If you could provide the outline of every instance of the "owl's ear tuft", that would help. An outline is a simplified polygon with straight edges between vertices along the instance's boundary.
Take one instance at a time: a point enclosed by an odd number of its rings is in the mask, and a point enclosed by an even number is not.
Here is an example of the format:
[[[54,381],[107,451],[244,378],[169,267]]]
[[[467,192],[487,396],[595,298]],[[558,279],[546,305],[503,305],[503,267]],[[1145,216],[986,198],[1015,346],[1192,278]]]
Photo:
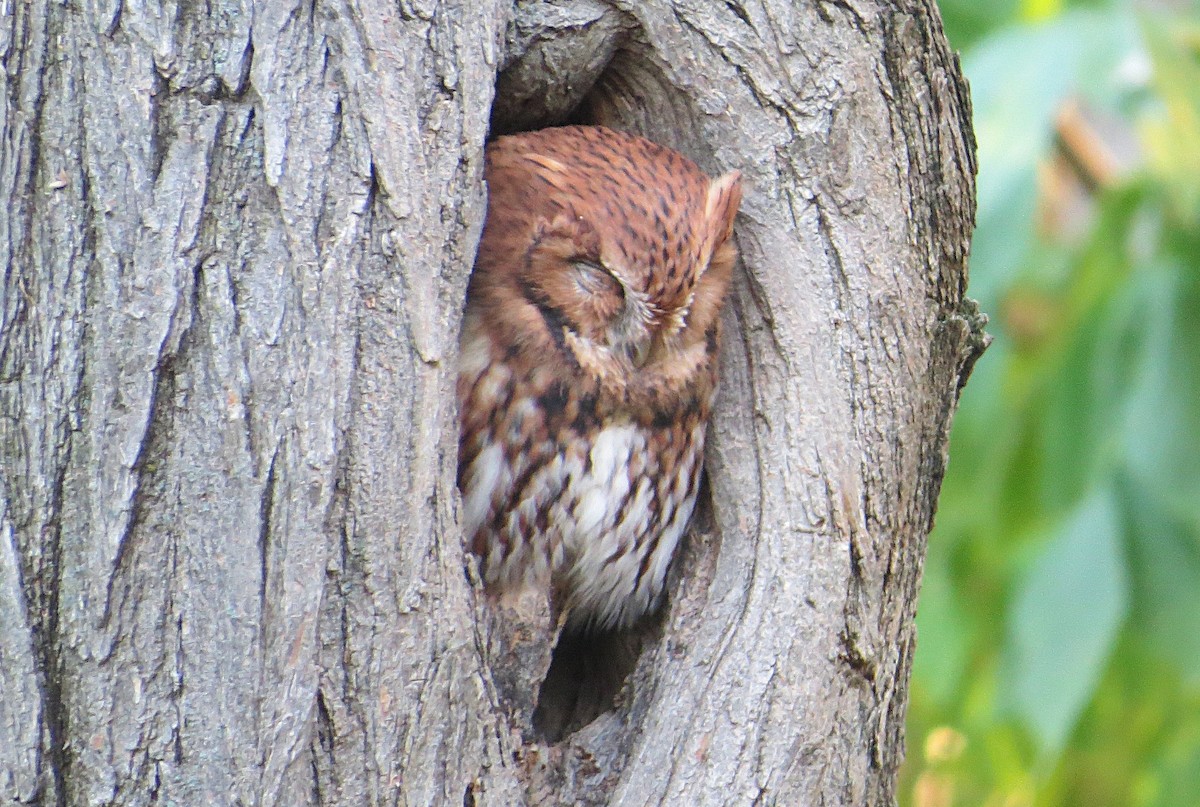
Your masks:
[[[710,182],[706,204],[706,216],[713,238],[714,246],[727,240],[732,233],[734,221],[742,198],[741,175],[736,169]]]

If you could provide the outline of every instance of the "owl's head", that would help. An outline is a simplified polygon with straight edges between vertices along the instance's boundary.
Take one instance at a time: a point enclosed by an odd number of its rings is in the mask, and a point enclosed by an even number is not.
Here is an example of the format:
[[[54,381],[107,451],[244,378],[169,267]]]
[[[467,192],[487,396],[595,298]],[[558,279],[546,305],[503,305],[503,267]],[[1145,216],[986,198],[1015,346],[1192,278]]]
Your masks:
[[[500,138],[488,147],[488,214],[471,293],[489,298],[493,306],[512,306],[512,310],[492,313],[513,320],[514,335],[540,318],[541,331],[586,370],[630,372],[644,368],[707,340],[714,330],[736,256],[730,236],[741,197],[740,176],[735,172],[712,180],[684,156],[644,139],[600,127],[565,127]]]

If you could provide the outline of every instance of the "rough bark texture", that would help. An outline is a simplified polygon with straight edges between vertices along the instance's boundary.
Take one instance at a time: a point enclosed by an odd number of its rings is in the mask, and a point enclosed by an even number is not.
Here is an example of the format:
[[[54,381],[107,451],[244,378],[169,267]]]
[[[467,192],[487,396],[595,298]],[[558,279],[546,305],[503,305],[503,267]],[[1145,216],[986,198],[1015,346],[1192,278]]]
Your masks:
[[[963,296],[975,172],[966,90],[931,2],[569,2],[376,3],[52,4],[7,3],[0,29],[5,94],[0,105],[0,254],[6,269],[0,305],[0,799],[33,804],[890,804],[900,757],[916,594],[957,394],[983,344],[979,319]],[[727,313],[722,390],[707,463],[711,503],[677,566],[670,603],[614,710],[550,748],[514,733],[493,684],[489,621],[456,527],[454,385],[457,322],[483,214],[482,150],[490,119],[496,133],[577,119],[634,129],[687,153],[712,173],[739,167],[749,188],[735,234],[744,260]]]

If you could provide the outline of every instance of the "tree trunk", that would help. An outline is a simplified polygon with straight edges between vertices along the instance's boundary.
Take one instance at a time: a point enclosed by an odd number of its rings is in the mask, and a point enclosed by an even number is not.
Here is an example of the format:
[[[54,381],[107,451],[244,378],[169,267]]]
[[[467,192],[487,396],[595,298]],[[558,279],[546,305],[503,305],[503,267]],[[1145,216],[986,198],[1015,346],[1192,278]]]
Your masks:
[[[974,151],[965,86],[931,0],[756,4],[619,0],[357,3],[55,4],[9,2],[0,30],[3,67],[0,249],[6,269],[0,308],[0,798],[39,804],[794,804],[890,805],[901,754],[916,593],[958,391],[984,343],[980,319],[963,295],[973,207]],[[641,132],[694,158],[711,173],[740,168],[748,188],[735,235],[743,259],[726,313],[722,390],[710,433],[708,501],[673,575],[668,604],[613,709],[553,746],[521,737],[496,690],[490,619],[456,521],[454,387],[458,322],[483,212],[482,151],[486,135],[570,121],[599,122]]]

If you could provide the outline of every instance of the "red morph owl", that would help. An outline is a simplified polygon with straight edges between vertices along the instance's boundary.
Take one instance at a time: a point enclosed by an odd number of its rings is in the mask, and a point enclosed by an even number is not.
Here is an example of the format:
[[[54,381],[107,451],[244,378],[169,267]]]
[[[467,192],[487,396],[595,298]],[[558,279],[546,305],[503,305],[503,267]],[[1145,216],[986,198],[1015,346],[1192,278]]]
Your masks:
[[[532,587],[552,594],[570,630],[626,628],[659,604],[672,554],[693,512],[700,480],[705,433],[717,380],[719,316],[736,256],[730,235],[742,195],[737,171],[712,180],[686,157],[642,138],[600,127],[571,126],[499,138],[487,148],[488,213],[467,299],[458,383],[461,430],[458,481],[463,496],[465,529],[489,590],[498,596]]]

